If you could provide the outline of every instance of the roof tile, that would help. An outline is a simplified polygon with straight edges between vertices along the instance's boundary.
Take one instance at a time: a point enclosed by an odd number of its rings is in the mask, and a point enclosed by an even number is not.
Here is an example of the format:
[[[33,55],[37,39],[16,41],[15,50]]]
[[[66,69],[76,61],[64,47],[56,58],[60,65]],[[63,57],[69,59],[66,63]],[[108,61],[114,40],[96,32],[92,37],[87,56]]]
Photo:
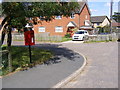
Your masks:
[[[104,21],[104,19],[108,16],[93,16],[92,18],[91,16],[91,21],[92,23],[96,23],[99,22],[100,23]]]

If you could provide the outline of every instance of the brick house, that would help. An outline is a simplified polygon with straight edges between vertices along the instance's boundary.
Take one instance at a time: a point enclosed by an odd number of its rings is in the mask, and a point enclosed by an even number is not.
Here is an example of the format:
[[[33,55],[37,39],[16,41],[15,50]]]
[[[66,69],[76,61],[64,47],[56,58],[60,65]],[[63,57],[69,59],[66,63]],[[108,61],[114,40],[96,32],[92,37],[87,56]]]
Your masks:
[[[71,14],[71,15],[70,17],[56,16],[55,15],[55,19],[52,19],[54,20],[48,22],[44,21],[41,21],[41,23],[39,23],[36,25],[34,25],[34,32],[37,33],[49,33],[49,35],[52,35],[50,36],[55,35],[64,36],[67,34],[65,33],[71,32],[71,34],[72,34],[71,30],[76,28],[79,29],[87,29],[88,31],[92,31],[92,28],[90,26],[90,16],[91,14],[87,3],[85,2],[79,2],[80,8],[80,9],[75,11],[75,13]]]
[[[55,35],[64,36],[67,34],[65,33],[71,33],[71,35],[73,34],[72,29],[85,29],[89,31],[91,33],[92,31],[90,19],[91,14],[87,3],[85,2],[79,2],[80,8],[78,9],[76,9],[75,13],[72,13],[70,17],[56,16],[55,15],[55,19],[52,19],[54,20],[48,22],[40,20],[37,22],[42,22],[40,23],[39,23],[33,26],[34,31],[35,33],[39,33],[43,34],[41,33],[46,33],[50,35],[51,36]],[[0,23],[3,19],[4,18],[0,18]]]

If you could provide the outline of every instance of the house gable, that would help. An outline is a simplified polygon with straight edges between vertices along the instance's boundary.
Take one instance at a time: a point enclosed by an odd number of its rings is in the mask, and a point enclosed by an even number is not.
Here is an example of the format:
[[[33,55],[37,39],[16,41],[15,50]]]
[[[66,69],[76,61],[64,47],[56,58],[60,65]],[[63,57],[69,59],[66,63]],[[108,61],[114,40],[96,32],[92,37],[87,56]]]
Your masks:
[[[110,24],[110,21],[108,17],[106,16],[93,16],[92,18],[91,16],[91,21],[94,27],[95,28],[99,26],[103,27]]]
[[[103,26],[101,27],[107,26],[105,25],[110,25],[110,22],[108,18],[105,18],[101,25]]]
[[[68,23],[67,27],[76,27],[77,25],[72,21]]]
[[[90,21],[90,14],[87,4],[84,4],[84,6],[80,12],[80,26],[84,26],[85,24],[86,19],[87,20]]]
[[[89,15],[91,15],[91,13],[87,3],[84,2],[82,6],[81,4],[81,7],[79,11],[79,13],[80,15],[83,11],[85,7],[86,7],[86,8],[88,11]]]

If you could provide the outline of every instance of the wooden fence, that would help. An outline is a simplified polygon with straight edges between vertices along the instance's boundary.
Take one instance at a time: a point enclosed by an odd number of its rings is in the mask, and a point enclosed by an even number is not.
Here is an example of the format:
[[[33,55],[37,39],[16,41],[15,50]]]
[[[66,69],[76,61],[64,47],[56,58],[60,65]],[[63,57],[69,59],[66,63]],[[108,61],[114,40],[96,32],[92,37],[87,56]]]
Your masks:
[[[62,37],[60,36],[55,35],[57,36],[50,36],[49,33],[38,33],[40,34],[35,34],[35,41],[49,41],[58,42],[62,41]],[[13,34],[13,40],[16,41],[23,41],[24,39],[24,35],[22,34]]]
[[[114,33],[110,34],[102,35],[92,35],[88,36],[88,39],[85,39],[84,42],[99,41],[113,41],[118,39],[118,34]]]
[[[62,41],[62,37],[57,35],[51,36],[50,37],[49,33],[37,33],[39,34],[35,34],[35,41],[43,41],[47,42],[52,41],[50,42],[54,41],[52,42],[58,42]],[[12,34],[12,40],[15,41],[24,41],[24,34],[16,33],[14,34]],[[7,38],[7,36],[5,36],[5,41]],[[1,38],[1,34],[0,36]]]

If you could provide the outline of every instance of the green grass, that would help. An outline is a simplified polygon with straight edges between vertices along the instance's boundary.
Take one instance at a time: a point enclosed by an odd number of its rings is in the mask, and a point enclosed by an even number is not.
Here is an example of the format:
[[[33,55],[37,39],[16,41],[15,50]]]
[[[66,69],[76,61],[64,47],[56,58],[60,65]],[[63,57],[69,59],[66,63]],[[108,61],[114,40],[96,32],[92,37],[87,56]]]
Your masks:
[[[28,47],[24,47],[12,46],[11,48],[12,62],[12,68],[13,72],[19,69],[22,70],[23,70],[30,67],[31,65],[33,66],[38,64],[42,64],[43,62],[48,60],[53,57],[53,53],[52,52],[48,50],[44,50],[36,47],[30,49],[33,51],[31,51],[32,55],[32,64],[30,64],[29,59],[29,51]],[[8,54],[3,54],[2,57],[2,75],[4,75],[8,74],[8,57],[7,59]],[[7,49],[5,45],[3,48],[2,46],[2,50],[6,50]]]
[[[61,42],[68,41],[72,40],[72,38],[69,38],[63,37]]]

